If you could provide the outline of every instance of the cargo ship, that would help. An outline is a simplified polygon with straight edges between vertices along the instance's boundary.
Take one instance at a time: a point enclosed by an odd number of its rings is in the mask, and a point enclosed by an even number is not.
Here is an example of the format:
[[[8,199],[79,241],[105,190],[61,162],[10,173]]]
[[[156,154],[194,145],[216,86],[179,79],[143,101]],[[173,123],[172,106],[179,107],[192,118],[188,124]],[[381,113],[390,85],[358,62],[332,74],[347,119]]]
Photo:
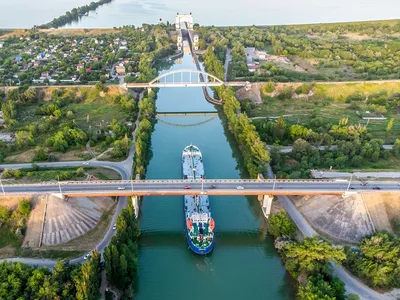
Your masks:
[[[184,195],[185,228],[186,236],[190,249],[197,254],[201,255],[205,255],[211,252],[214,246],[214,233],[215,223],[211,216],[211,212],[209,198],[207,195]],[[204,178],[204,170],[202,154],[198,147],[191,145],[185,147],[182,154],[182,164],[183,180],[194,181],[202,181]],[[191,185],[187,185],[184,189],[191,189]],[[210,188],[215,188],[215,186],[211,186]]]

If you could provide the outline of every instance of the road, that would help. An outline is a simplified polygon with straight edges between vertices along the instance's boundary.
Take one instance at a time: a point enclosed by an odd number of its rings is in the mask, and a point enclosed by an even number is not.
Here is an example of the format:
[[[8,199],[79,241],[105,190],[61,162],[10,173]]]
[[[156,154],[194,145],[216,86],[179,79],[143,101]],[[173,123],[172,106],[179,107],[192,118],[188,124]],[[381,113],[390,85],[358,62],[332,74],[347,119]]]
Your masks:
[[[373,193],[400,192],[400,188],[397,182],[383,181],[385,182],[374,182],[374,186],[370,185],[364,186],[358,181],[353,181],[350,187],[348,180],[267,180],[223,179],[213,180],[208,179],[203,181],[185,180],[177,179],[175,180],[129,180],[107,181],[82,181],[46,182],[34,184],[1,184],[2,192],[6,195],[30,195],[40,193],[52,193],[56,194],[61,193],[65,196],[73,197],[90,196],[128,196],[132,195],[147,196],[184,195],[197,195],[204,193],[211,195],[260,195],[264,194],[273,195],[341,195],[345,192],[349,194],[365,192]],[[216,185],[216,188],[210,188],[211,185]],[[381,189],[373,189],[378,185]]]

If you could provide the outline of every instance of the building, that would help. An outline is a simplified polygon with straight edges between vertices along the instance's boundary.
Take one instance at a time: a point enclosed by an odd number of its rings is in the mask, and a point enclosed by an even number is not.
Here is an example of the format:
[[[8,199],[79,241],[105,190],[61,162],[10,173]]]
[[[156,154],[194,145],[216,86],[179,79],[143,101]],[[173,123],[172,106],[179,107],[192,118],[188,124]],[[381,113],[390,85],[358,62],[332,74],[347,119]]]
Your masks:
[[[116,73],[120,76],[122,76],[126,75],[126,71],[124,66],[116,66],[115,69]]]
[[[78,71],[83,68],[84,68],[84,64],[78,64],[77,67],[77,71]]]
[[[0,48],[2,48],[4,44],[3,42],[0,42]]]

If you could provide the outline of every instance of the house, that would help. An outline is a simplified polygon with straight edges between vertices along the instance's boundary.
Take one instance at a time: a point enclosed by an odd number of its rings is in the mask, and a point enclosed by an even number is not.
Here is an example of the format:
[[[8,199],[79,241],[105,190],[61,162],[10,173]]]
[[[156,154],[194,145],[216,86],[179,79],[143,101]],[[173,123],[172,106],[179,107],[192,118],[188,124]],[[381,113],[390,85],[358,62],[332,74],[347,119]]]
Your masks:
[[[4,44],[3,42],[0,42],[0,48],[2,48]]]
[[[94,56],[93,61],[98,62],[99,60],[96,56],[95,58]]]
[[[248,70],[250,72],[255,72],[258,68],[259,66],[256,64],[247,64]]]
[[[91,73],[92,72],[91,68],[87,68],[85,70],[87,73]]]
[[[126,73],[125,67],[123,66],[116,66],[115,69],[116,73],[120,76],[124,76]]]
[[[49,78],[49,72],[42,72],[41,75],[40,80],[44,80],[48,78]]]
[[[16,56],[15,61],[20,62],[22,61],[22,57],[20,56]]]
[[[77,72],[78,71],[83,68],[84,68],[84,64],[78,64],[76,68]]]

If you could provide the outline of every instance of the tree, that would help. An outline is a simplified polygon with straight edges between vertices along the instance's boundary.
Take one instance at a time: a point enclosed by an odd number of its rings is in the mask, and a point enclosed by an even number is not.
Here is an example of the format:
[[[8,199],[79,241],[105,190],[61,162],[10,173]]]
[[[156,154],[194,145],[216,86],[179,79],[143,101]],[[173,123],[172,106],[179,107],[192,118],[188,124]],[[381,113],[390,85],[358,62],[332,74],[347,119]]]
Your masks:
[[[286,236],[293,237],[296,231],[296,227],[295,224],[291,221],[290,221],[285,212],[279,212],[281,213],[272,214],[269,218],[269,225],[268,232],[274,237],[282,236]]]
[[[265,87],[265,91],[268,93],[272,93],[275,89],[275,83],[273,81],[269,81],[266,85]]]
[[[303,271],[310,272],[314,270],[322,264],[324,264],[329,260],[339,263],[346,258],[343,248],[333,246],[325,241],[321,240],[318,236],[313,236],[312,238],[306,237],[303,243],[292,243],[286,246],[284,252],[286,257],[290,263],[290,269],[295,273],[301,272]]]
[[[386,128],[386,132],[389,133],[391,130],[394,124],[394,118],[391,118],[388,123]]]
[[[29,201],[25,200],[21,200],[18,204],[18,210],[22,215],[27,216],[30,214],[31,209],[31,205]]]

